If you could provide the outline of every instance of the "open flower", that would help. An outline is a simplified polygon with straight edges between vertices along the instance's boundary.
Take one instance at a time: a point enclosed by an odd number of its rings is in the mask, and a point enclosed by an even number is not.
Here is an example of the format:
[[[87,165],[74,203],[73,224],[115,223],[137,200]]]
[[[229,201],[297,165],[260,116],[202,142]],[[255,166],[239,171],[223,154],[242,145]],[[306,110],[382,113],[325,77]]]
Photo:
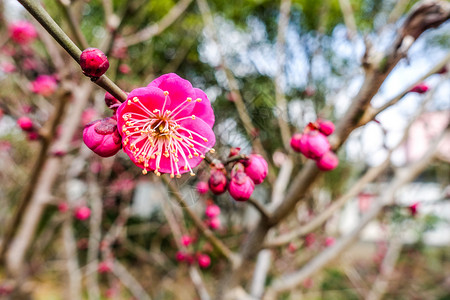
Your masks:
[[[169,173],[171,177],[179,177],[184,173],[189,172],[194,175],[193,169],[205,158],[204,154],[208,151],[214,152],[212,148],[215,143],[215,136],[212,129],[215,120],[213,111],[209,100],[203,91],[192,87],[191,83],[172,73],[161,76],[150,83],[147,87],[137,88],[130,92],[126,101],[117,109],[118,129],[122,137],[123,149],[137,166],[143,169],[143,175],[152,170],[158,176],[162,173]]]

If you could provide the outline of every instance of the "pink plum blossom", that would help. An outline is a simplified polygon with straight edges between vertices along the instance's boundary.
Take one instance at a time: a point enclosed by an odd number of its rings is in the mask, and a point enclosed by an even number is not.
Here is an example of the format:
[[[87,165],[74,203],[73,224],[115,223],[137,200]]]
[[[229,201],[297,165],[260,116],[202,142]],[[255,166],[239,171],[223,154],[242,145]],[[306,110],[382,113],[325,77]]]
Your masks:
[[[16,67],[13,63],[9,62],[3,62],[0,67],[3,72],[6,73],[12,73],[16,71]]]
[[[324,154],[323,154],[321,158],[316,161],[317,166],[320,170],[325,171],[329,171],[334,169],[338,166],[339,162],[339,160],[337,156],[331,151],[329,151]]]
[[[69,207],[68,203],[66,202],[60,202],[58,205],[58,211],[62,213],[64,213],[68,211]]]
[[[251,154],[248,160],[243,161],[243,163],[245,167],[245,173],[252,179],[255,184],[259,184],[262,183],[267,175],[268,171],[268,165],[265,159],[260,155],[256,154]]]
[[[208,268],[210,266],[211,262],[211,261],[210,257],[206,254],[198,254],[197,257],[197,261],[200,268]]]
[[[108,157],[114,155],[120,150],[122,146],[121,142],[121,138],[118,132],[117,127],[117,123],[114,117],[111,117],[100,120],[97,120],[88,124],[84,129],[83,134],[83,140],[86,145],[94,152],[100,156],[104,157]]]
[[[48,75],[39,75],[35,80],[31,82],[31,88],[30,88],[32,92],[43,96],[46,97],[51,96],[55,91],[57,87],[57,82],[54,76]]]
[[[161,76],[150,83],[147,87],[137,88],[130,92],[126,101],[117,109],[118,126],[119,132],[122,137],[123,149],[137,166],[143,169],[143,175],[152,170],[158,176],[162,173],[169,173],[171,177],[181,177],[181,174],[188,172],[192,175],[196,175],[193,170],[205,157],[205,153],[209,151],[214,152],[212,148],[215,143],[215,136],[212,129],[215,119],[209,99],[203,91],[192,87],[191,83],[172,73]]]
[[[90,217],[91,211],[89,207],[85,206],[81,206],[77,208],[76,207],[74,214],[75,218],[82,221],[87,219]]]
[[[9,25],[9,34],[11,39],[15,42],[19,44],[23,45],[27,44],[31,42],[37,37],[37,33],[34,27],[30,22],[26,21],[18,21]]]
[[[219,214],[220,216],[220,207],[214,204],[210,204],[212,205],[208,205],[205,210],[205,215],[209,218],[213,218],[218,216]]]
[[[118,70],[119,68],[119,72],[123,74],[127,74],[130,73],[131,69],[127,64],[120,64]]]
[[[175,254],[175,258],[178,262],[182,262],[185,261],[187,254],[183,251],[177,251],[176,256]]]
[[[208,191],[209,190],[208,183],[203,181],[201,181],[197,183],[196,188],[197,192],[200,194],[206,194]]]
[[[244,171],[244,167],[241,163],[237,163],[233,168],[231,175],[231,180],[228,189],[230,194],[235,200],[240,201],[245,201],[249,199],[254,190],[255,185],[253,181]]]

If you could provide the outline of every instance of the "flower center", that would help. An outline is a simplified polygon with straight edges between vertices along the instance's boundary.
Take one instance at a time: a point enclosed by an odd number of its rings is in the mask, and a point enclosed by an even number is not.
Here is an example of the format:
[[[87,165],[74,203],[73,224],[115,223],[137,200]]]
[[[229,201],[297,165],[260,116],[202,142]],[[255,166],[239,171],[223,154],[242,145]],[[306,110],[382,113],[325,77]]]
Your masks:
[[[137,162],[144,165],[143,174],[147,174],[147,169],[150,169],[150,162],[155,159],[155,167],[154,172],[157,176],[161,176],[161,160],[163,156],[169,159],[170,167],[170,177],[181,177],[180,169],[190,172],[191,176],[195,175],[190,164],[189,160],[199,156],[205,158],[203,154],[209,151],[214,153],[214,149],[208,147],[201,142],[208,142],[207,138],[183,126],[179,121],[190,119],[195,120],[197,116],[193,115],[177,118],[177,115],[187,107],[193,100],[189,97],[173,110],[166,109],[167,100],[169,93],[164,91],[165,99],[162,110],[156,109],[151,111],[141,103],[138,97],[128,100],[126,105],[137,105],[144,113],[129,112],[122,115],[122,117],[125,123],[122,127],[122,131],[125,135],[123,142],[124,147],[130,149]],[[199,98],[194,101],[203,101]]]

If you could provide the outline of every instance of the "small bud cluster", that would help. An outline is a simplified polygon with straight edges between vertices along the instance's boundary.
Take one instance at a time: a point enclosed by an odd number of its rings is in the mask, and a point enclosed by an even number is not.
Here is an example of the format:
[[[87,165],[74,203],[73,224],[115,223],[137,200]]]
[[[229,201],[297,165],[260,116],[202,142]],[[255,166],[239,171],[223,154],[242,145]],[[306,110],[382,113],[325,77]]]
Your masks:
[[[186,263],[190,265],[197,261],[198,266],[201,268],[208,268],[211,264],[211,260],[210,256],[204,253],[199,252],[195,252],[191,249],[195,240],[194,238],[188,235],[183,235],[180,242],[185,249],[181,250],[176,253],[175,258],[178,262],[182,263]]]
[[[72,212],[73,216],[78,220],[83,221],[87,220],[90,216],[91,215],[91,211],[89,207],[83,204],[82,204],[73,208],[71,212]],[[71,209],[68,203],[66,202],[60,202],[57,206],[58,211],[61,213],[67,213]]]
[[[331,151],[331,147],[327,137],[334,132],[334,125],[331,121],[319,119],[317,122],[308,124],[302,134],[297,133],[292,136],[290,144],[294,151],[300,152],[309,159],[315,160],[318,168],[323,171],[329,171],[335,169],[339,162],[338,158],[335,153]]]
[[[211,229],[215,230],[220,229],[221,225],[221,222],[219,217],[220,213],[220,207],[212,203],[208,203],[206,208],[205,211],[206,220],[205,222]]]
[[[210,176],[208,183],[209,188],[213,194],[218,195],[223,194],[227,189],[232,198],[238,201],[245,201],[249,199],[255,188],[255,185],[262,183],[267,175],[268,171],[268,164],[262,156],[257,154],[252,154],[245,158],[244,158],[235,162],[231,169],[230,178],[227,178],[227,171],[222,163],[215,163],[211,168]],[[197,186],[197,191],[201,194],[206,193],[203,183],[199,182]],[[240,149],[238,148],[232,148],[230,151],[230,157],[239,155]]]

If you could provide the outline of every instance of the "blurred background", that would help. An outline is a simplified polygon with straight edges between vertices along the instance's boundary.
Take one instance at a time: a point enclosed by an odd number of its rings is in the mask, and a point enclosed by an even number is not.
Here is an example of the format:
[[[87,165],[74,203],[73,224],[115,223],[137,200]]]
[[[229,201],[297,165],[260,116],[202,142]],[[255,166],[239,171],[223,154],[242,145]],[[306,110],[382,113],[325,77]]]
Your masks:
[[[220,224],[213,232],[230,250],[237,251],[260,217],[252,206],[234,201],[229,195],[198,194],[196,183],[208,180],[209,168],[206,162],[201,164],[195,176],[172,180],[178,192],[169,191],[164,183],[152,174],[144,176],[123,152],[106,160],[92,153],[82,142],[82,128],[91,121],[113,115],[104,102],[105,92],[83,76],[78,66],[17,1],[3,0],[0,5],[0,209],[2,252],[15,240],[26,240],[22,255],[12,267],[3,263],[0,272],[0,297],[16,299],[205,299],[198,290],[206,289],[212,294],[227,263],[199,230],[174,198],[181,197],[208,227],[205,209],[213,203],[221,207]],[[290,168],[291,178],[303,168],[306,159],[286,149],[279,128],[280,120],[286,124],[291,134],[302,131],[305,126],[320,117],[339,123],[366,78],[362,65],[368,44],[374,52],[386,52],[392,44],[407,13],[417,1],[325,0],[291,0],[287,22],[281,27],[280,1],[252,0],[208,0],[206,10],[201,1],[90,0],[47,0],[41,2],[47,11],[80,48],[98,47],[107,54],[111,66],[106,74],[126,92],[145,85],[162,74],[174,72],[206,92],[215,112],[216,153],[213,158],[226,159],[232,147],[239,147],[245,155],[255,151],[255,140],[260,143],[271,166],[269,180],[256,187],[253,197],[263,204],[270,203],[273,182],[283,169]],[[278,226],[276,236],[306,224],[337,199],[346,194],[367,171],[388,161],[389,166],[313,232],[272,249],[273,262],[265,280],[266,285],[279,276],[296,270],[341,237],[358,227],[364,214],[390,186],[397,173],[420,160],[447,127],[450,119],[450,83],[447,69],[450,41],[450,22],[421,35],[389,75],[371,101],[375,110],[400,95],[399,102],[378,113],[374,120],[354,130],[338,153],[339,167],[320,178],[291,216]],[[395,200],[362,230],[356,243],[322,270],[279,299],[366,299],[377,280],[387,280],[383,299],[450,299],[450,136],[447,132],[437,147],[435,158],[418,177],[395,190]],[[205,269],[179,260],[180,238],[187,235],[194,238],[188,251],[209,255],[211,262]],[[38,36],[27,43],[11,39],[11,27],[21,20],[30,21]],[[31,119],[31,128],[24,129],[17,120],[24,117]],[[407,92],[416,83],[426,87],[425,91]],[[252,271],[248,270],[243,288],[251,285]],[[444,68],[430,74],[430,70],[444,59]],[[244,111],[253,123],[250,127],[241,120]],[[80,216],[80,208],[89,208],[88,217]],[[286,112],[277,104],[281,97],[286,104]],[[41,75],[49,75],[45,82],[35,83]],[[381,277],[390,266],[388,279]],[[24,203],[29,203],[28,213],[23,211]],[[20,282],[21,293],[13,293]]]

